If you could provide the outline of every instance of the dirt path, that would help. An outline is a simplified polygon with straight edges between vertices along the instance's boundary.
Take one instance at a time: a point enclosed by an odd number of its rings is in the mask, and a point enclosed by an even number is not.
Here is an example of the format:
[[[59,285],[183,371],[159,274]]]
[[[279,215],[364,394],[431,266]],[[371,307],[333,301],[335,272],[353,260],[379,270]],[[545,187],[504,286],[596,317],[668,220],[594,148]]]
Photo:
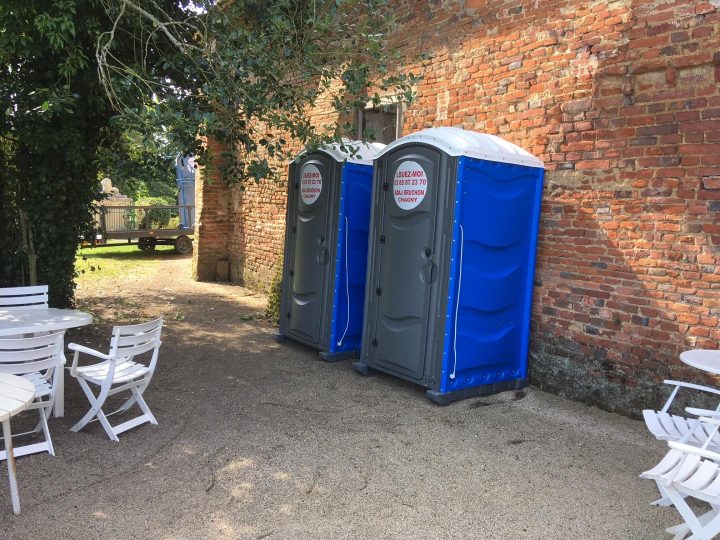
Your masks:
[[[199,324],[203,326],[218,321],[244,323],[263,314],[266,304],[265,297],[242,287],[225,284],[197,282],[190,279],[192,259],[188,257],[160,256],[147,262],[153,270],[140,274],[127,274],[83,282],[78,287],[76,296],[79,308],[92,312],[96,318],[93,333],[104,332],[108,324],[139,321],[162,316],[166,319],[166,329],[190,332]],[[88,334],[87,328],[81,334]]]
[[[57,456],[35,455],[17,460],[23,516],[13,517],[0,470],[0,539],[108,538],[186,539],[407,538],[558,539],[663,538],[663,529],[678,521],[672,510],[648,506],[656,497],[654,485],[636,476],[656,463],[665,451],[638,422],[573,403],[532,389],[439,407],[426,400],[421,389],[390,377],[362,378],[351,370],[349,361],[330,365],[318,360],[316,352],[290,343],[278,344],[271,338],[271,327],[253,317],[264,308],[264,299],[236,285],[194,283],[189,277],[190,259],[162,258],[155,271],[143,276],[125,275],[78,290],[80,303],[96,315],[96,324],[68,339],[106,349],[111,322],[143,320],[163,314],[167,321],[158,369],[146,395],[160,425],[145,425],[124,434],[119,444],[110,442],[95,424],[77,435],[67,430],[87,407],[73,379],[66,383],[66,418],[51,420]]]

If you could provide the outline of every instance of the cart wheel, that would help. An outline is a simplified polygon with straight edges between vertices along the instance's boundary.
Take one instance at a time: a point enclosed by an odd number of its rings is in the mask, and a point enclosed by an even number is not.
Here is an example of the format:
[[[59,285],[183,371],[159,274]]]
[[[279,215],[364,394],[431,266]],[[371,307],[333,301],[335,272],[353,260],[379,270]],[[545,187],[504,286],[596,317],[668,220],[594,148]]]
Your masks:
[[[138,238],[138,248],[143,251],[151,251],[155,250],[157,242],[155,238],[145,237],[147,238]]]
[[[192,252],[193,248],[192,242],[189,237],[185,235],[181,235],[175,239],[174,243],[175,251],[180,254],[188,254]]]

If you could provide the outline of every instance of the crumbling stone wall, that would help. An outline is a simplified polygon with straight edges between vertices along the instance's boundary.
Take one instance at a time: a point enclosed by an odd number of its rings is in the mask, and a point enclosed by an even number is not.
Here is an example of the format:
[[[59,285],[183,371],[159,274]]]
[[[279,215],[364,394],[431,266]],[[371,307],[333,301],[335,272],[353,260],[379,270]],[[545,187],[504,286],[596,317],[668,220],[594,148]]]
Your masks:
[[[403,66],[423,73],[416,102],[404,115],[404,134],[432,126],[455,126],[500,135],[544,159],[547,170],[533,312],[531,379],[536,386],[625,413],[636,414],[644,404],[657,403],[662,378],[703,379],[678,361],[678,353],[692,347],[716,348],[720,339],[720,274],[717,267],[720,248],[720,57],[720,1],[674,0],[549,0],[541,2],[510,0],[397,0],[400,29],[387,43],[401,52]],[[235,277],[260,285],[266,283],[282,250],[286,185],[261,183],[233,196],[230,220],[233,235],[228,247]],[[423,69],[417,57],[422,51],[434,54]]]
[[[229,240],[231,228],[230,199],[230,190],[223,180],[218,163],[211,168],[199,168],[196,175],[195,204],[195,214],[196,218],[193,257],[193,279],[207,281],[221,280],[227,276],[218,276],[218,267],[223,267],[229,256]],[[219,156],[222,150],[220,145],[212,140],[207,142],[208,150]]]

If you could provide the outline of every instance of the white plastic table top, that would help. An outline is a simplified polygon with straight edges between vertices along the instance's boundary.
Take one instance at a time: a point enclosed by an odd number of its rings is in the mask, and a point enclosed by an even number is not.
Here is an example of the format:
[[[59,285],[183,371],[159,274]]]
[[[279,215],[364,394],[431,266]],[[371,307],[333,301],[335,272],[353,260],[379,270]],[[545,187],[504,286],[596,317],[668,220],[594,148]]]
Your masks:
[[[83,326],[92,323],[92,315],[81,311],[55,308],[21,308],[23,309],[0,310],[0,337],[35,333],[39,332],[58,331]],[[58,388],[55,400],[54,415],[58,417],[64,417],[64,370],[60,369],[56,372]]]
[[[18,376],[4,373],[0,373],[0,421],[4,421],[26,408],[29,403],[34,399],[35,393],[35,388],[33,383],[26,379]]]
[[[680,356],[681,361],[690,366],[716,375],[720,375],[720,350],[695,349],[695,350],[684,351]]]
[[[28,308],[25,309],[0,310],[0,337],[4,336],[49,331],[65,330],[86,325],[92,323],[92,315],[81,311],[52,308]]]

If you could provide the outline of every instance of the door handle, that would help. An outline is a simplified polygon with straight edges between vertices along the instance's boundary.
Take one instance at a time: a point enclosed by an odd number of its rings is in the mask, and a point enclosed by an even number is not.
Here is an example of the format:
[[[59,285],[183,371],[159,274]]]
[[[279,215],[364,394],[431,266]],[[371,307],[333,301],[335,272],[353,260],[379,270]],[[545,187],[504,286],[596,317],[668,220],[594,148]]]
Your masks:
[[[318,254],[318,263],[323,266],[329,263],[329,251],[327,247],[323,245],[320,250]]]
[[[434,262],[430,261],[430,263],[426,265],[423,269],[423,277],[426,283],[430,284],[434,283],[437,278],[437,266]]]

